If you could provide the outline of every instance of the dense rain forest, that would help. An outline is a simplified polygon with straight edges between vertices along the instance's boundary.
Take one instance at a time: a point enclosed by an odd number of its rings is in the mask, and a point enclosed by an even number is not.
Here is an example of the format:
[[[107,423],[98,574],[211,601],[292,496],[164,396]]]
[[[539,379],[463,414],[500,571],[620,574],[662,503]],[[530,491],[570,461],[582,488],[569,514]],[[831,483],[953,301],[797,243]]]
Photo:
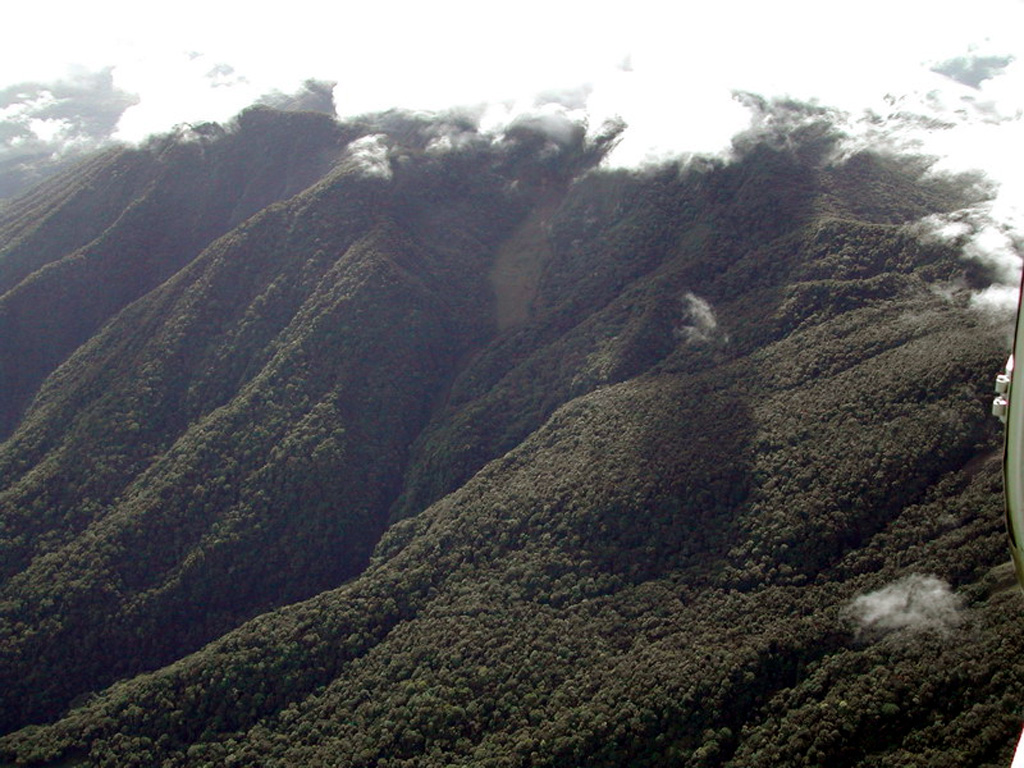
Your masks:
[[[974,180],[933,174],[926,158],[843,149],[842,136],[811,108],[765,103],[786,116],[735,138],[730,159],[693,158],[636,171],[606,170],[600,162],[622,130],[524,119],[491,136],[466,119],[391,112],[343,122],[324,114],[251,107],[226,126],[207,124],[94,155],[0,206],[0,733],[0,764],[44,766],[732,766],[920,767],[1007,765],[1024,712],[1024,605],[1008,565],[1001,497],[999,424],[989,414],[991,383],[1008,350],[1007,323],[971,302],[994,277],[920,222],[973,205],[986,193]]]

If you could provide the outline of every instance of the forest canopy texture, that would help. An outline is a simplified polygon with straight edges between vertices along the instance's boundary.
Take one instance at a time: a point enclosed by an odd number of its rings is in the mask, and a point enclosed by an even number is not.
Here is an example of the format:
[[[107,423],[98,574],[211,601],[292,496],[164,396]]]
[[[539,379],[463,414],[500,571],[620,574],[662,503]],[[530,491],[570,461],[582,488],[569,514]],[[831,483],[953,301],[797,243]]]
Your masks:
[[[735,140],[730,160],[694,159],[634,173],[600,168],[619,131],[522,119],[494,137],[458,116],[375,115],[344,123],[324,114],[251,107],[228,126],[204,125],[96,155],[0,207],[0,733],[0,764],[130,766],[831,766],[1007,766],[1024,710],[1024,599],[1013,589],[1003,528],[998,424],[988,414],[990,383],[1007,350],[1006,321],[977,310],[969,300],[990,278],[951,242],[923,236],[919,220],[979,202],[979,185],[933,174],[923,159],[842,150],[841,138],[813,109],[764,104],[787,115]]]

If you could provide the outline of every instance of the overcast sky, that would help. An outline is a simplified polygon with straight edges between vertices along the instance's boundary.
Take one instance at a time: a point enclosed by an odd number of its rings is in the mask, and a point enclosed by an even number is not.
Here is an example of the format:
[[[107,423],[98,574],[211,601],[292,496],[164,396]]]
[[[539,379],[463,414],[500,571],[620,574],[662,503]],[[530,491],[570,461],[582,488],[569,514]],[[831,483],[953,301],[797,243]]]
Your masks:
[[[310,77],[338,82],[334,98],[341,117],[390,108],[440,110],[451,106],[489,104],[484,124],[498,124],[523,110],[538,109],[537,93],[554,102],[538,108],[585,114],[593,126],[617,114],[629,127],[611,162],[629,166],[677,152],[723,152],[736,132],[749,126],[753,115],[733,95],[738,91],[817,102],[844,112],[848,133],[868,142],[900,141],[943,156],[951,168],[979,167],[1004,185],[997,216],[1008,221],[1023,192],[1024,0],[863,0],[857,3],[786,0],[703,3],[630,0],[613,4],[527,0],[511,3],[457,2],[327,3],[302,0],[271,4],[272,13],[250,3],[188,0],[151,5],[108,0],[59,2],[23,4],[2,11],[0,58],[0,153],[31,147],[85,146],[111,135],[133,141],[183,122],[226,119],[268,91],[292,92]]]
[[[885,96],[918,98],[937,90],[949,102],[993,100],[1012,113],[1023,105],[1017,60],[974,88],[932,71],[939,64],[966,57],[1014,57],[1023,49],[1024,5],[1019,0],[827,3],[817,2],[724,2],[701,4],[638,0],[613,4],[526,0],[513,3],[450,2],[326,3],[301,0],[273,4],[273,14],[239,2],[181,0],[142,10],[138,3],[100,0],[93,2],[20,3],[5,11],[0,56],[0,87],[29,82],[49,83],[110,68],[113,86],[140,99],[120,117],[119,135],[132,140],[182,121],[228,117],[268,90],[293,90],[306,78],[337,80],[336,102],[341,115],[394,108],[440,109],[452,105],[527,99],[540,91],[589,85],[592,110],[617,113],[675,147],[692,137],[690,149],[717,149],[747,116],[729,97],[732,89],[748,90],[764,96],[786,95],[851,110],[878,105]],[[663,130],[645,123],[656,115]]]

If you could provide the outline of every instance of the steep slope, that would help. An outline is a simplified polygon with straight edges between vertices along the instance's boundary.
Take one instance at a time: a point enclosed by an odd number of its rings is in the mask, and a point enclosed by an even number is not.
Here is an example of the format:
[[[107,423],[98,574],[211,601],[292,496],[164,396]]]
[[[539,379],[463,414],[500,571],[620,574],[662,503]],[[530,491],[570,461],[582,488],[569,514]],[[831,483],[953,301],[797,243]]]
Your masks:
[[[240,115],[230,133],[212,126],[177,139],[155,140],[146,148],[112,150],[83,165],[66,171],[3,209],[0,219],[0,401],[0,437],[10,435],[43,379],[123,307],[164,282],[217,238],[269,204],[298,193],[326,173],[339,154],[347,133],[325,115],[310,113],[277,113],[265,108],[253,108]]]
[[[987,415],[987,387],[1004,345],[1000,327],[970,308],[955,247],[918,241],[906,222],[962,203],[954,186],[923,176],[921,166],[866,154],[831,165],[832,135],[817,125],[796,135],[744,137],[733,162],[665,168],[649,175],[582,171],[601,154],[578,134],[563,143],[522,126],[494,142],[460,126],[460,149],[437,150],[438,128],[396,115],[379,117],[336,170],[300,196],[262,212],[118,316],[50,378],[0,455],[5,557],[1,680],[8,728],[45,720],[0,740],[0,756],[25,762],[112,765],[827,765],[932,764],[941,750],[956,765],[1004,761],[1015,728],[1016,640],[999,635],[1021,610],[986,573],[1004,559],[995,428]],[[956,586],[966,607],[933,633],[858,636],[846,607],[856,595],[915,574],[934,574]],[[528,291],[508,262],[524,258]]]
[[[408,451],[458,360],[494,326],[483,264],[495,243],[530,205],[530,191],[508,192],[512,171],[529,171],[529,159],[506,168],[504,150],[482,154],[470,148],[438,160],[424,159],[410,170],[383,177],[355,151],[324,179],[287,203],[271,206],[216,242],[165,284],[122,311],[47,381],[19,429],[0,450],[4,640],[0,655],[0,673],[10,704],[4,709],[5,725],[51,716],[75,696],[126,674],[167,663],[265,609],[315,594],[359,572],[381,532],[402,475]],[[447,218],[458,223],[453,236],[441,237],[437,226]]]

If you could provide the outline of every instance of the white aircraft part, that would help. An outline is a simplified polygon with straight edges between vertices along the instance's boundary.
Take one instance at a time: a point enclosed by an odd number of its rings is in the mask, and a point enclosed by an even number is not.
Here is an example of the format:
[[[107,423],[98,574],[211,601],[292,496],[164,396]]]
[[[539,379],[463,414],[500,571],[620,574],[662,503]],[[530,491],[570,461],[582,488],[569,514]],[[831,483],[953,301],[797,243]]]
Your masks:
[[[1005,423],[1004,463],[1003,468],[1007,528],[1011,553],[1019,584],[1024,588],[1024,555],[1021,550],[1024,539],[1024,376],[1020,382],[1015,382],[1015,359],[1024,354],[1024,313],[1019,299],[1013,350],[1004,372],[997,377],[995,388],[996,396],[993,402],[993,413]],[[1024,731],[1023,730],[1010,768],[1024,768]],[[1019,401],[1015,405],[1013,394],[1014,387],[1020,390]],[[1024,284],[1022,284],[1022,300],[1024,300]]]
[[[1024,359],[1024,315],[1018,306],[1016,328],[1013,350],[1004,371],[997,379],[995,388],[997,395],[993,402],[993,413],[1001,418],[1006,425],[1004,449],[1004,486],[1007,526],[1011,552],[1019,583],[1024,586],[1024,553],[1021,548],[1024,544],[1024,378],[1017,382],[1015,359]],[[1014,389],[1019,390],[1019,402],[1015,402]]]
[[[1023,730],[1021,736],[1018,742],[1014,757],[1010,768],[1024,768],[1024,732]]]

